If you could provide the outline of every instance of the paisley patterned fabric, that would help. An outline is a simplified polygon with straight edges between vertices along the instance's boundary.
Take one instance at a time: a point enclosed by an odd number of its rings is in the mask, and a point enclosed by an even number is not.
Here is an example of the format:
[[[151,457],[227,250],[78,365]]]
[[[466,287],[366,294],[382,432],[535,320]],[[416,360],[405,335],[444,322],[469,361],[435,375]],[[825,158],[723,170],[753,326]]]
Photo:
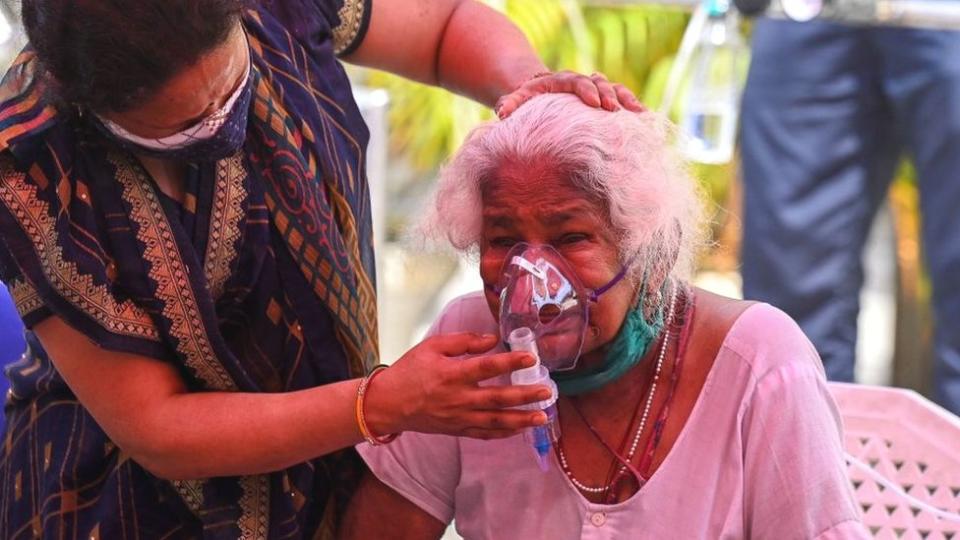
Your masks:
[[[364,163],[368,135],[336,53],[351,50],[362,38],[369,18],[370,0],[317,0],[294,2],[264,1],[243,16],[252,58],[253,95],[244,150],[223,160],[190,164],[184,201],[166,198],[137,160],[102,137],[83,114],[47,105],[33,54],[28,48],[14,63],[0,88],[0,278],[8,287],[28,328],[55,314],[104,349],[134,353],[174,365],[195,391],[281,392],[302,389],[359,376],[377,361],[376,299],[368,188]],[[28,352],[6,372],[12,384],[5,406],[8,426],[0,447],[0,538],[280,538],[329,537],[362,467],[352,449],[266,475],[173,483],[154,477],[113,444],[64,383],[34,335],[27,330]]]

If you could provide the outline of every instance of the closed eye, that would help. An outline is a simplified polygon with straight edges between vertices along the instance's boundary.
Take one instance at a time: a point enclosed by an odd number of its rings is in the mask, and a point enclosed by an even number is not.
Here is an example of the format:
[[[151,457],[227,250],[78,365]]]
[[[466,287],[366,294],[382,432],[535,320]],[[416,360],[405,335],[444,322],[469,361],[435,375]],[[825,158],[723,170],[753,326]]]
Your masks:
[[[572,245],[589,240],[589,235],[582,233],[568,233],[560,237],[558,244],[562,246],[565,245]]]
[[[491,246],[502,248],[510,248],[514,246],[517,242],[516,238],[508,237],[494,237],[490,242]]]

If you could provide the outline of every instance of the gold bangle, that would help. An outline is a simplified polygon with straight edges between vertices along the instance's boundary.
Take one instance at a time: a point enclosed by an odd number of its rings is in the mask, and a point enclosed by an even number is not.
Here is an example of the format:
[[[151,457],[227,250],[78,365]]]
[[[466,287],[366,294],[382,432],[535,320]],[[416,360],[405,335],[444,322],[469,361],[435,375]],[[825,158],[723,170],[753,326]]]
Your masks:
[[[388,367],[386,364],[379,364],[373,368],[367,376],[362,378],[358,387],[355,411],[357,424],[360,432],[366,442],[373,446],[388,444],[397,438],[398,434],[395,433],[380,437],[374,434],[369,428],[366,422],[364,410],[364,402],[366,393],[376,375]]]

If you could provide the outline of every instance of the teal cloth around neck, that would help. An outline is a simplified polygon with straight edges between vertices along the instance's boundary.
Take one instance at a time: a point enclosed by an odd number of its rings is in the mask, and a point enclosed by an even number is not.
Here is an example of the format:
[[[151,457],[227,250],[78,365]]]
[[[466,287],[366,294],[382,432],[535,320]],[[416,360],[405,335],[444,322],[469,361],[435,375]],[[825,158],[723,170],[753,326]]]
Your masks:
[[[647,321],[643,313],[642,302],[638,302],[636,306],[629,311],[619,332],[607,350],[603,364],[596,369],[586,372],[575,371],[552,373],[551,376],[557,384],[560,395],[571,396],[587,393],[603,387],[617,380],[638,364],[647,354],[664,326],[664,307],[659,308],[652,322]]]

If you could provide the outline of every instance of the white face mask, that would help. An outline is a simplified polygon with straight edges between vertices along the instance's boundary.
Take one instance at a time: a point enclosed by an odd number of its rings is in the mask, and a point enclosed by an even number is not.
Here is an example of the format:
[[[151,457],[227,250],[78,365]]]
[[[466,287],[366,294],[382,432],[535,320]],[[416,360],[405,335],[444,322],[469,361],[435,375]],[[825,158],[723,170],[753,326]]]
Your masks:
[[[234,92],[222,107],[204,119],[193,125],[177,133],[160,138],[146,138],[133,134],[117,124],[98,115],[98,120],[117,138],[142,148],[156,152],[170,152],[184,149],[215,137],[230,118],[234,107],[247,90],[250,74],[249,67],[243,79]]]

